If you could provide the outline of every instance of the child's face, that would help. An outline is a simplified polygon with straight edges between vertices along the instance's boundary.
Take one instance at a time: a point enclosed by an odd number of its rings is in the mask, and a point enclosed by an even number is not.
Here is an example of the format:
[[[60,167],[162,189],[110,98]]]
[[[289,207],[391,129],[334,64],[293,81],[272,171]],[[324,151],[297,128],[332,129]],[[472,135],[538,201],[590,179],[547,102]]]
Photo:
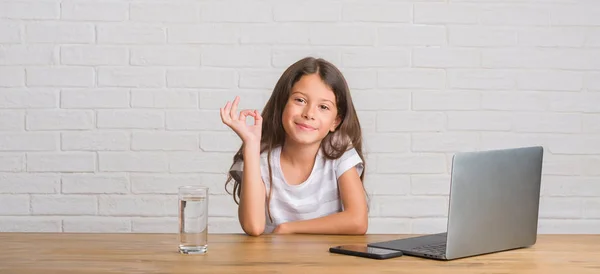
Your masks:
[[[340,120],[337,113],[336,99],[333,92],[321,79],[317,74],[310,74],[302,77],[292,88],[290,95],[283,112],[282,118],[283,126],[287,136],[287,141],[293,141],[300,144],[310,144],[319,143],[330,131],[334,131]]]

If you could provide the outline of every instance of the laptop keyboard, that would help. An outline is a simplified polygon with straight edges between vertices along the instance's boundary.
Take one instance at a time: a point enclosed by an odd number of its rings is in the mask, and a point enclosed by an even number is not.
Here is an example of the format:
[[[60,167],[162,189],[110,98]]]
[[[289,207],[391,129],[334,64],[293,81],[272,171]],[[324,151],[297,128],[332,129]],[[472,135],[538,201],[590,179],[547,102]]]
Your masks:
[[[444,255],[446,251],[446,244],[447,243],[444,242],[440,243],[428,245],[427,245],[414,248],[412,251],[417,252],[429,254],[438,255]]]

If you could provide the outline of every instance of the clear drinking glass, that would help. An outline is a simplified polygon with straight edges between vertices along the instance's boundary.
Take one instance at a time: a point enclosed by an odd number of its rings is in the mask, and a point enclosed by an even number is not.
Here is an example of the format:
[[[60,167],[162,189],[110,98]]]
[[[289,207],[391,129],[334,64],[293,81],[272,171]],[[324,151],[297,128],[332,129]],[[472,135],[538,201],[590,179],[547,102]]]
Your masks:
[[[196,186],[182,186],[179,189],[179,234],[180,241],[179,246],[179,252],[185,254],[203,254],[207,252],[208,216],[208,187]]]

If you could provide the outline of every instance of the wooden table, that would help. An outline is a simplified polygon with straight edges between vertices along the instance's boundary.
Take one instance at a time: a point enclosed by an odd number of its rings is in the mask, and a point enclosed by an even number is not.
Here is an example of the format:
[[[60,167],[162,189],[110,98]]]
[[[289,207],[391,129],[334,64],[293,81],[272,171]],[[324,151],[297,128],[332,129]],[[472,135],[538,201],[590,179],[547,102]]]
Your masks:
[[[533,247],[449,261],[438,261],[406,256],[385,260],[377,260],[329,253],[328,248],[333,245],[354,243],[358,244],[407,237],[411,235],[321,236],[299,235],[272,235],[257,237],[238,235],[209,234],[209,252],[203,255],[184,255],[177,252],[178,238],[176,234],[79,234],[57,233],[0,233],[0,273],[16,273],[20,274],[35,273],[87,274],[94,273],[300,273],[304,274],[321,273],[526,273],[600,273],[600,235],[540,235],[537,243]]]

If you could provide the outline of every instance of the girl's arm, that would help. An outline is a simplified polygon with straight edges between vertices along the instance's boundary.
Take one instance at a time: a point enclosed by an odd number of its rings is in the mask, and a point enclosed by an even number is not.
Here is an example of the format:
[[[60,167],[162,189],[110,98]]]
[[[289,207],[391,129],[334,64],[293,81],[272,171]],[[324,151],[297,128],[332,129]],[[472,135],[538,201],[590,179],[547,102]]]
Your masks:
[[[243,151],[244,159],[243,174],[238,212],[238,218],[243,230],[249,235],[254,236],[259,236],[264,232],[265,226],[265,208],[266,190],[260,174],[260,143],[244,144]]]
[[[341,175],[338,180],[341,198],[344,207],[344,211],[319,218],[290,222],[279,225],[273,233],[294,233],[317,234],[349,234],[360,235],[365,234],[368,228],[368,212],[364,189],[358,173],[355,166]]]

